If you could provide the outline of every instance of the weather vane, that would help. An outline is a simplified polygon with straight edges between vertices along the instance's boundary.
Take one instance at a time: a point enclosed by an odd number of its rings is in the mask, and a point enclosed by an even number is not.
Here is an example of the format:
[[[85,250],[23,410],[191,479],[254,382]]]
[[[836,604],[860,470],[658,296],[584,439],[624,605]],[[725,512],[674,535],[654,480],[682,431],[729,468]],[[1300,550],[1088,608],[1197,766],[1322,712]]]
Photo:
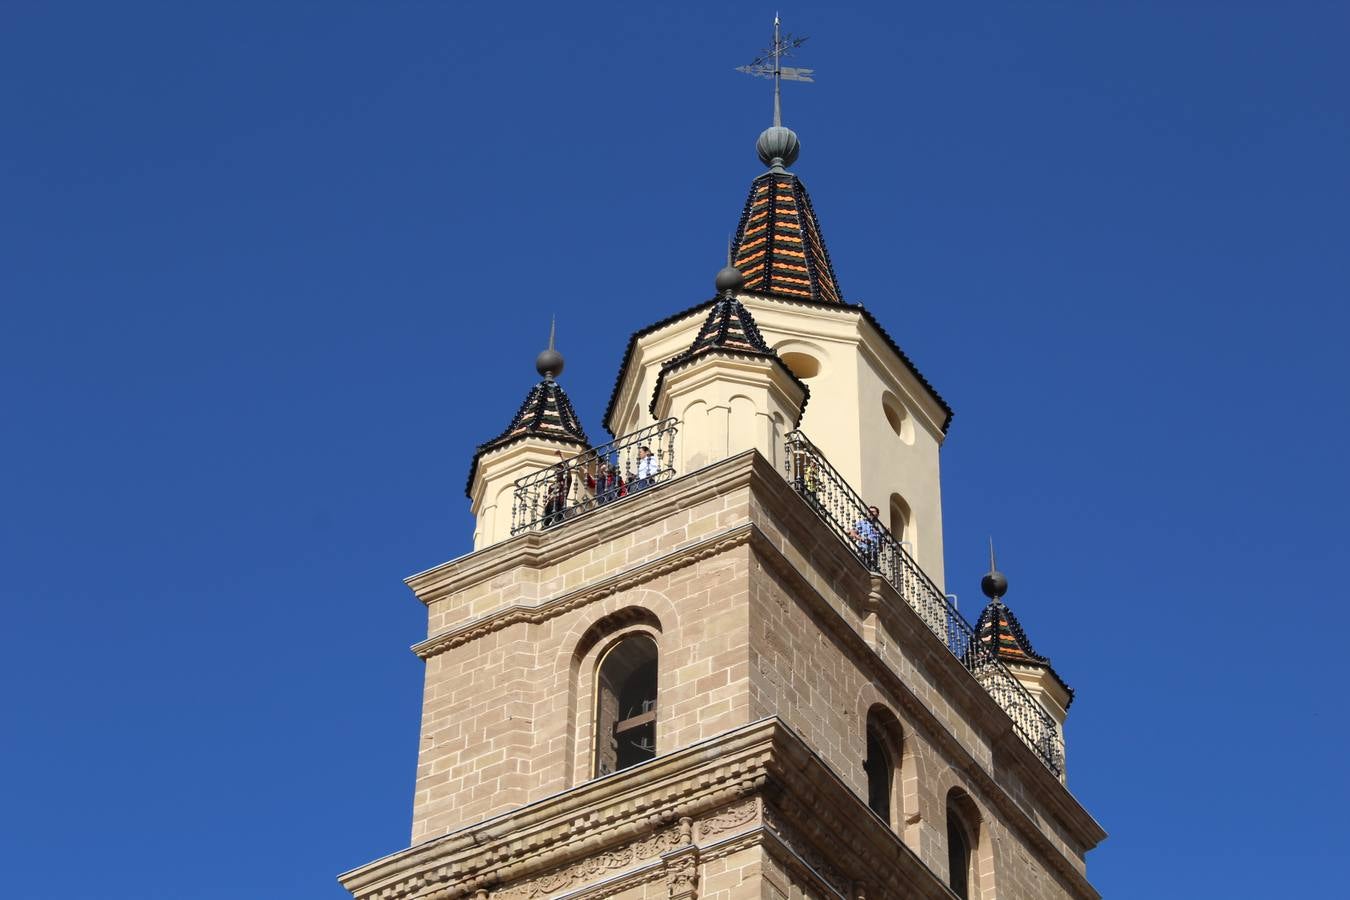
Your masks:
[[[774,82],[774,103],[773,126],[781,126],[780,81],[785,80],[812,83],[814,70],[806,68],[782,67],[781,58],[789,55],[807,41],[807,37],[795,37],[790,34],[780,34],[780,21],[776,13],[774,23],[773,44],[761,51],[760,55],[748,65],[737,67],[737,71],[759,77],[772,78]]]

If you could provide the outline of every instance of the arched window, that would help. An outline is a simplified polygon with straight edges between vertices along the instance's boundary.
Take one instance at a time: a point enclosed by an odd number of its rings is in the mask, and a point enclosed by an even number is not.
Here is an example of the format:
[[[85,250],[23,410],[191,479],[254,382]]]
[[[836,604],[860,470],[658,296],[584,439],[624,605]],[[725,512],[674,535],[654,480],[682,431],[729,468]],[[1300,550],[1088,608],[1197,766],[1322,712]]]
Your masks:
[[[897,541],[910,542],[910,546],[906,548],[912,553],[912,536],[910,532],[910,525],[912,517],[911,509],[909,505],[900,494],[894,493],[890,495],[889,506],[889,529],[892,535]]]
[[[893,829],[898,831],[898,822],[903,819],[903,804],[899,789],[900,765],[904,755],[901,725],[892,711],[882,704],[876,704],[869,709],[866,721],[866,757],[862,760],[867,782],[867,800],[869,807]]]
[[[647,635],[633,635],[617,642],[604,653],[598,669],[596,711],[595,720],[596,776],[604,775],[630,767],[654,757],[656,750],[655,738],[657,671],[657,646]]]
[[[913,444],[914,434],[912,421],[903,403],[891,392],[887,391],[883,394],[882,404],[885,417],[893,432],[906,444]]]
[[[879,816],[889,824],[891,820],[891,801],[893,782],[894,765],[887,747],[885,738],[870,715],[866,733],[866,750],[867,754],[864,765],[868,786],[868,806]]]
[[[978,843],[979,815],[969,797],[958,789],[953,789],[948,795],[946,809],[949,870],[949,885],[952,891],[963,900],[969,900],[975,885],[974,850]]]

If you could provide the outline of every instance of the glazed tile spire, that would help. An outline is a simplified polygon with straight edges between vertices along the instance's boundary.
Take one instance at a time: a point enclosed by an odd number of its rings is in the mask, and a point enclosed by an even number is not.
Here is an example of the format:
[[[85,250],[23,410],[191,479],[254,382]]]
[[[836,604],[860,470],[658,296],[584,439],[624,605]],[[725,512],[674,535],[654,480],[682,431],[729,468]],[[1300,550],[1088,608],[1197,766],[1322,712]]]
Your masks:
[[[844,303],[811,201],[801,180],[786,170],[800,154],[800,143],[795,133],[786,127],[774,126],[762,133],[757,143],[758,156],[770,170],[754,179],[733,242],[733,264],[745,277],[744,291],[829,303]]]
[[[551,327],[549,347],[537,357],[536,368],[543,379],[532,387],[506,429],[496,437],[479,445],[472,460],[465,492],[470,492],[479,461],[483,455],[529,437],[541,438],[589,448],[590,442],[569,398],[555,378],[563,371],[564,359],[554,346],[555,329]]]
[[[981,589],[990,600],[975,623],[976,638],[981,645],[992,650],[996,656],[1005,662],[1044,668],[1063,686],[1068,695],[1068,702],[1072,703],[1073,691],[1054,670],[1049,659],[1035,651],[1020,622],[1012,611],[1003,601],[1008,585],[1006,577],[996,569],[992,539],[990,543],[990,571],[982,578]]]
[[[688,348],[665,362],[659,371],[650,408],[655,416],[656,402],[667,374],[701,358],[715,354],[755,357],[771,360],[785,372],[802,389],[805,398],[809,398],[809,388],[787,368],[776,352],[764,339],[750,311],[733,294],[744,285],[744,275],[736,268],[728,264],[716,276],[718,295],[694,340]],[[803,398],[802,409],[806,402]]]

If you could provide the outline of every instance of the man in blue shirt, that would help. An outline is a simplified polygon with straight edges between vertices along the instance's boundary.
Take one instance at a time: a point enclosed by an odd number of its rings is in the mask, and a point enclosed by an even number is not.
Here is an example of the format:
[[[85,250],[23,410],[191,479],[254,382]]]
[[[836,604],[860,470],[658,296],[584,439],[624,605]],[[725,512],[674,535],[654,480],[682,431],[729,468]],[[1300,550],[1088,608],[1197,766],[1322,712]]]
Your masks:
[[[867,509],[868,514],[867,518],[858,520],[848,535],[855,543],[860,556],[870,570],[878,570],[878,554],[882,533],[882,527],[879,521],[879,509],[873,505]]]

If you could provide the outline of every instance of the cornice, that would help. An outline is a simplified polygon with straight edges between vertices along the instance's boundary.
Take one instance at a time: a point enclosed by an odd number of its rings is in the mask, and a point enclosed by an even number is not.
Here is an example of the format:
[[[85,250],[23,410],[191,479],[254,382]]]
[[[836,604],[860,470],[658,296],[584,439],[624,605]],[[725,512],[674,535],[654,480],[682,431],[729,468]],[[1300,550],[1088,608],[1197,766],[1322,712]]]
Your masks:
[[[808,784],[800,776],[812,767],[812,752],[779,718],[769,718],[610,776],[587,783],[549,799],[402,852],[344,874],[338,879],[359,900],[454,900],[471,894],[505,900],[529,900],[562,895],[593,900],[663,876],[673,883],[697,877],[697,862],[716,859],[764,840],[765,797],[770,796],[793,812],[809,817],[814,806],[831,809],[852,805],[851,814],[831,818],[843,843],[855,844],[860,801],[837,778],[827,777],[819,784]],[[898,845],[914,878],[937,882],[906,847]]]
[[[756,526],[747,522],[705,538],[660,557],[634,566],[610,577],[535,605],[514,604],[413,645],[411,652],[424,659],[519,623],[538,624],[698,562],[746,544]]]
[[[498,890],[531,877],[545,876],[636,841],[656,840],[653,849],[664,852],[690,842],[686,822],[706,819],[713,823],[709,836],[734,827],[734,822],[718,827],[718,815],[753,796],[767,778],[767,764],[776,744],[782,742],[787,728],[777,718],[760,721],[612,775],[600,778],[514,811],[381,859],[340,876],[339,881],[360,900],[449,900],[482,890]],[[670,828],[680,829],[681,840],[669,841]]]
[[[338,880],[359,900],[454,900],[472,895],[481,900],[540,900],[546,896],[599,900],[639,884],[665,877],[672,897],[694,897],[699,865],[758,844],[834,896],[913,897],[951,900],[942,881],[785,723],[776,718],[765,719],[432,841],[405,850],[342,875]],[[1070,896],[1097,900],[1098,894],[1079,876],[1059,879]]]
[[[669,413],[669,398],[677,391],[696,390],[710,383],[717,381],[767,390],[785,406],[795,410],[792,427],[798,428],[811,391],[778,357],[714,348],[660,370],[648,412],[658,421]]]
[[[527,532],[407,577],[405,583],[425,605],[432,603],[517,568],[540,569],[555,564],[604,542],[669,517],[672,512],[686,509],[748,485],[752,477],[754,450],[742,453],[647,489],[636,495],[596,509],[568,521],[566,528]]]

